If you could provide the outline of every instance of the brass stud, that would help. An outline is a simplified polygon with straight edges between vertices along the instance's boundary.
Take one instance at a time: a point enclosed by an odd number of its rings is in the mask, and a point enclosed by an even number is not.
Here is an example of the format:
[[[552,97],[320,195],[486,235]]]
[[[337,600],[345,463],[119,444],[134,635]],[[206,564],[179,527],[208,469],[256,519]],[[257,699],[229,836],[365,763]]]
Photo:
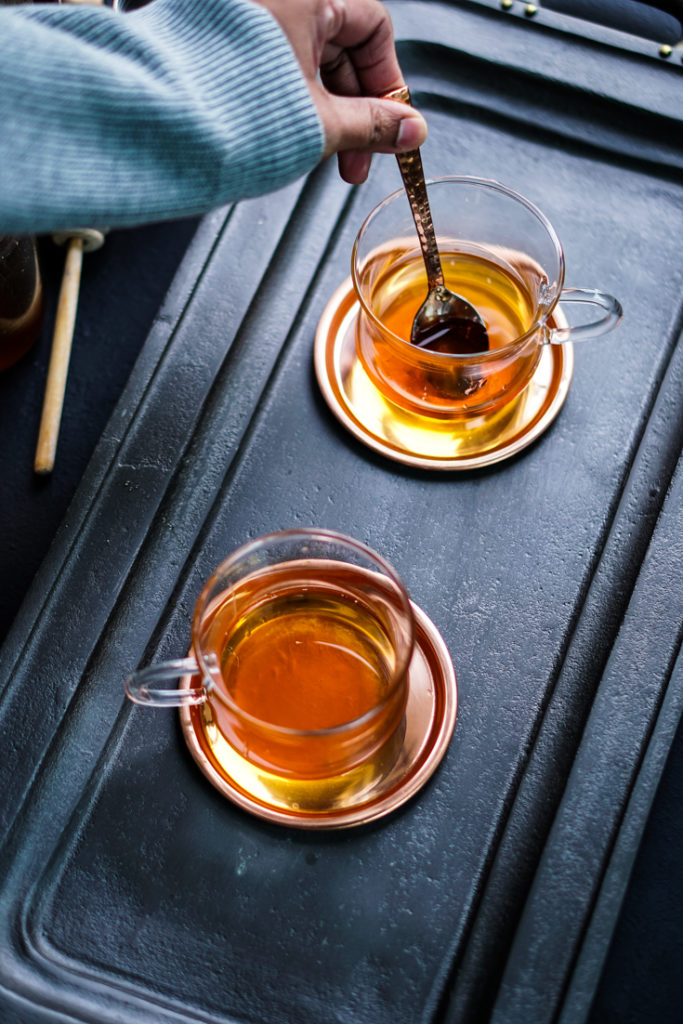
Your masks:
[[[510,10],[513,6],[513,0],[501,0],[500,5],[503,10]]]
[[[662,44],[659,49],[659,56],[663,58],[668,58],[672,55],[673,49],[669,44]]]
[[[531,17],[535,16],[538,11],[538,7],[535,4],[529,3],[525,6],[524,12],[527,17]]]

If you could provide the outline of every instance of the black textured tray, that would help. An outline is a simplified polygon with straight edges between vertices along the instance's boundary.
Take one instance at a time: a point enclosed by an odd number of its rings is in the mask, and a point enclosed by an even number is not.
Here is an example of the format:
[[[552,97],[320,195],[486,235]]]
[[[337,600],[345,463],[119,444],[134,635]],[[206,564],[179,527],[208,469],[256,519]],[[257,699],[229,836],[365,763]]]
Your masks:
[[[331,164],[277,195],[217,212],[203,221],[41,571],[2,650],[0,805],[0,1016],[4,1024],[222,1022],[271,1024],[586,1021],[642,829],[681,710],[681,448],[683,156],[680,67],[660,60],[653,45],[547,13],[530,19],[489,6],[398,3],[392,9],[408,81],[431,126],[423,158],[429,174],[469,173],[494,177],[523,192],[547,213],[565,243],[569,283],[611,290],[625,305],[625,322],[608,340],[577,347],[572,389],[557,422],[530,449],[506,464],[448,479],[389,463],[347,436],[318,394],[311,364],[314,329],[331,293],[347,275],[352,238],[364,214],[400,181],[392,158],[376,158],[369,183],[355,191],[340,183]],[[392,561],[447,642],[459,677],[459,719],[448,755],[425,791],[382,824],[342,834],[306,835],[260,823],[227,803],[208,785],[185,749],[176,713],[134,708],[123,699],[123,678],[137,664],[186,653],[191,610],[202,580],[221,557],[250,536],[301,524],[335,527],[369,542]]]

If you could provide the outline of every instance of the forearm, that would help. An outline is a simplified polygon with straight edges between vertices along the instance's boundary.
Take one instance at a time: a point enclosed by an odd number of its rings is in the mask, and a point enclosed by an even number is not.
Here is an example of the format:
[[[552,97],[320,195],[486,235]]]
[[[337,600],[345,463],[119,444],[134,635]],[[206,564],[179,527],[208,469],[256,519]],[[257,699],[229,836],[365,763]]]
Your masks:
[[[300,69],[281,30],[267,12],[246,0],[157,0],[149,6],[126,16],[103,8],[36,5],[0,8],[0,233],[45,232],[82,224],[114,227],[195,214],[235,199],[276,189],[311,169],[323,153],[322,128]]]

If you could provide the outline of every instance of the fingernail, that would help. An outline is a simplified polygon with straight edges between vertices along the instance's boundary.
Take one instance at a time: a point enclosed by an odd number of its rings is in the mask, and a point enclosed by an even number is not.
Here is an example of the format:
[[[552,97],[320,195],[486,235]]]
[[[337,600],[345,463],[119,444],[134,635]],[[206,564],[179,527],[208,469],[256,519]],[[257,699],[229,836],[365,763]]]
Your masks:
[[[425,141],[427,133],[427,127],[425,121],[419,114],[415,113],[410,116],[405,117],[401,120],[395,141],[396,148],[400,151],[407,150],[419,147]]]

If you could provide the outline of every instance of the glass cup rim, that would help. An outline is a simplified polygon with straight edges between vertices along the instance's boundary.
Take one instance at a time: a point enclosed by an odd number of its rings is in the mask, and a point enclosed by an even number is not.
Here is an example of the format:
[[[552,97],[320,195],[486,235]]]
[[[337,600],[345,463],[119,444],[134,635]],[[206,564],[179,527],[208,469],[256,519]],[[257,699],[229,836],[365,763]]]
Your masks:
[[[361,726],[375,715],[380,707],[387,703],[408,671],[414,648],[416,628],[411,601],[406,587],[398,573],[386,559],[367,544],[341,532],[325,528],[311,528],[304,527],[272,532],[258,537],[239,546],[216,567],[204,584],[196,601],[192,622],[192,646],[207,697],[213,695],[248,725],[264,728],[284,737],[299,738],[325,738]],[[286,726],[280,726],[245,711],[226,692],[218,692],[212,680],[210,668],[196,638],[201,635],[200,624],[207,607],[207,599],[211,588],[222,572],[250,552],[269,542],[296,538],[329,541],[349,546],[374,560],[383,570],[396,588],[409,627],[406,648],[397,661],[390,688],[386,696],[372,708],[357,718],[326,729],[298,729]]]
[[[421,357],[429,357],[429,362],[444,368],[452,364],[470,365],[474,362],[481,363],[497,360],[511,355],[528,341],[541,328],[544,321],[558,302],[564,285],[565,267],[564,252],[558,235],[550,221],[536,205],[520,193],[493,179],[462,175],[443,175],[426,180],[427,187],[452,183],[477,186],[506,195],[520,204],[539,221],[552,241],[558,257],[557,294],[552,304],[545,313],[545,317],[536,321],[526,332],[504,346],[490,350],[464,355],[418,350]],[[360,240],[367,227],[381,212],[384,208],[406,194],[402,186],[380,201],[365,218],[357,233],[352,247],[351,274],[355,292],[363,311],[378,328],[395,343],[415,353],[417,346],[395,334],[383,324],[364,299],[359,278],[358,262],[358,249]]]

